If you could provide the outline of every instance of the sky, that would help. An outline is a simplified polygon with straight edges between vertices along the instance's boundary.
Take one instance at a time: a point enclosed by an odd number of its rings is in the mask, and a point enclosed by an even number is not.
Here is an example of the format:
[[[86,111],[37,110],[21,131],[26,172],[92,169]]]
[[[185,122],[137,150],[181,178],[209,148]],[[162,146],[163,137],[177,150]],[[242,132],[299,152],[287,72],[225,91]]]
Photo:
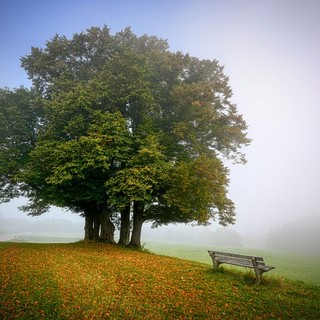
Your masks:
[[[320,152],[319,148],[320,126],[318,122],[320,118],[320,1],[316,0],[155,0],[57,0],[53,1],[33,0],[0,0],[0,87],[16,88],[22,85],[31,87],[25,71],[20,67],[20,57],[30,54],[32,46],[41,47],[56,34],[69,37],[90,27],[107,25],[113,34],[129,26],[136,35],[148,34],[167,39],[172,51],[181,51],[202,59],[217,59],[224,68],[233,92],[233,101],[249,126],[248,135],[253,141],[244,151],[248,161],[246,165],[230,165],[229,197],[236,203],[237,223],[232,227],[242,234],[267,234],[270,229],[302,217],[320,216],[320,169]],[[20,200],[0,205],[0,213],[6,216],[21,216],[17,209]],[[60,215],[55,209],[52,214],[46,214],[43,218]],[[68,212],[64,217],[72,217]]]

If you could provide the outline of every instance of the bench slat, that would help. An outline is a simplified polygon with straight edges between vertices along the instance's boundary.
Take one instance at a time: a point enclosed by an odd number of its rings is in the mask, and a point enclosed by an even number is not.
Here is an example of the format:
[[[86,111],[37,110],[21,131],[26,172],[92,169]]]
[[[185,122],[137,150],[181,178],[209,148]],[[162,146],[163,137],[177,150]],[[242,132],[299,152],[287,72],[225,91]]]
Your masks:
[[[234,259],[230,259],[218,258],[215,260],[218,261],[220,264],[225,263],[229,264],[242,266],[246,267],[250,267],[253,268],[252,262],[247,260]]]
[[[253,257],[257,260],[255,261],[262,261],[264,260],[263,257],[258,257],[254,256],[243,255],[239,254],[229,253],[217,251],[212,251],[208,250],[209,255],[211,253],[212,253],[216,256],[226,256],[237,257],[247,259],[251,259]]]
[[[235,259],[228,259],[218,258],[217,261],[221,264],[225,263],[233,265],[245,267],[254,268],[254,267],[251,261],[247,260]],[[259,263],[258,264],[258,268],[263,271],[265,272],[270,270],[273,269],[275,267],[267,266],[264,264],[263,265]]]

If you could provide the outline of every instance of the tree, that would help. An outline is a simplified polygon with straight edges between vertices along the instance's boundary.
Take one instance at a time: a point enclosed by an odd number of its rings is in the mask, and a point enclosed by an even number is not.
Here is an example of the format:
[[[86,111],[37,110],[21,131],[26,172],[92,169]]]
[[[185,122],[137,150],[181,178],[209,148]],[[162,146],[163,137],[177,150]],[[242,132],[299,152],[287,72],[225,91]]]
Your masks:
[[[44,49],[32,48],[31,54],[22,59],[22,65],[33,82],[31,108],[36,111],[35,121],[31,127],[35,134],[24,154],[24,160],[19,162],[19,169],[13,173],[3,168],[0,174],[20,183],[5,183],[13,186],[29,198],[30,204],[24,208],[32,214],[41,214],[52,204],[83,214],[86,220],[86,238],[91,239],[103,236],[112,241],[113,224],[120,221],[120,244],[127,244],[129,240],[129,229],[131,216],[133,225],[131,244],[140,246],[141,228],[144,221],[153,221],[155,225],[177,222],[197,222],[204,225],[218,215],[220,223],[224,225],[234,222],[234,204],[227,198],[228,172],[222,162],[223,157],[242,163],[246,161],[239,149],[251,141],[246,137],[246,124],[231,101],[232,92],[222,68],[216,60],[200,60],[187,54],[169,52],[168,42],[156,37],[143,36],[138,37],[128,28],[114,35],[110,35],[108,27],[89,29],[68,39],[57,35],[47,43]],[[5,134],[18,142],[19,137],[13,137],[8,130]],[[12,114],[3,116],[5,122]],[[3,151],[3,160],[9,156]],[[21,107],[18,98],[17,109]]]
[[[92,117],[92,123],[88,126],[87,135],[65,141],[47,139],[40,141],[30,154],[29,161],[23,172],[19,175],[19,179],[24,183],[24,187],[31,202],[31,204],[23,208],[33,215],[39,215],[46,211],[50,204],[67,208],[76,212],[80,212],[86,217],[85,239],[99,239],[99,228],[102,227],[102,238],[107,238],[111,243],[113,239],[109,233],[114,231],[110,223],[109,217],[108,196],[104,185],[124,155],[130,151],[128,136],[125,120],[119,113],[103,113],[97,110]]]

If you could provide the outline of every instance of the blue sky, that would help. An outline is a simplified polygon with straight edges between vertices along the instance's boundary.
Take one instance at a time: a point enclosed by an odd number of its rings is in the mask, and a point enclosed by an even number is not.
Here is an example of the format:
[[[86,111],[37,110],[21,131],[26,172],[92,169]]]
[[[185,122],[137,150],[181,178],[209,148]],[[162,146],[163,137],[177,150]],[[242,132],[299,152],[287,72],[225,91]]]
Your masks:
[[[111,0],[66,0],[62,1],[36,0],[0,0],[0,87],[14,88],[21,85],[30,86],[26,74],[20,66],[20,57],[29,54],[32,46],[42,46],[57,33],[69,37],[90,27],[107,25],[113,34],[128,26],[137,34],[155,35],[168,40],[171,50],[187,52],[200,58],[217,59],[224,66],[234,93],[233,100],[249,125],[249,135],[253,140],[252,145],[246,150],[248,162],[245,166],[231,166],[230,196],[237,206],[237,224],[233,227],[240,232],[255,231],[265,233],[271,227],[302,216],[320,215],[319,203],[320,177],[319,165],[320,161],[319,141],[320,135],[320,79],[320,0],[185,0],[141,1]],[[16,214],[16,207],[15,202],[0,206],[0,213]]]

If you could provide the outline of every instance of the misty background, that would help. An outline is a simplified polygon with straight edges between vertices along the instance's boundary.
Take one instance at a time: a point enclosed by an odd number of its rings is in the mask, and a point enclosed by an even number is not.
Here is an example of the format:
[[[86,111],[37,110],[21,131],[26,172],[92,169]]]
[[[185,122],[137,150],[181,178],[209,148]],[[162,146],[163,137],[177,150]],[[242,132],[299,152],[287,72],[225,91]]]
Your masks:
[[[304,216],[275,227],[271,227],[267,233],[253,234],[249,232],[239,233],[234,226],[228,227],[220,227],[216,224],[209,226],[175,225],[162,226],[157,228],[152,228],[151,223],[145,223],[143,227],[142,238],[144,244],[151,242],[168,242],[192,244],[203,244],[208,245],[208,249],[218,246],[222,246],[236,248],[256,248],[316,255],[320,255],[320,235],[319,231],[320,217],[309,215]],[[84,219],[74,214],[63,212],[58,208],[53,208],[50,212],[41,216],[35,217],[26,216],[26,213],[4,214],[0,210],[0,241],[13,241],[57,243],[63,243],[79,241],[83,239],[84,233]],[[15,201],[23,204],[23,198]],[[5,207],[6,205],[1,205],[0,209]],[[118,233],[116,230],[116,240]],[[11,205],[7,205],[10,209]]]
[[[107,25],[113,34],[130,25],[137,35],[148,34],[167,39],[172,51],[179,50],[202,59],[217,59],[224,67],[234,94],[232,99],[249,126],[248,135],[253,141],[245,151],[248,162],[245,166],[228,164],[230,169],[229,196],[236,204],[237,224],[223,229],[215,222],[209,227],[169,226],[152,230],[148,224],[143,227],[142,242],[156,240],[200,242],[217,245],[257,247],[320,254],[320,196],[320,153],[319,149],[320,127],[318,123],[320,116],[320,58],[320,0],[201,0],[197,1],[181,0],[146,1],[77,0],[45,2],[39,0],[13,1],[0,1],[0,87],[16,88],[22,85],[29,87],[30,83],[25,72],[20,66],[20,57],[30,54],[32,46],[43,47],[56,33],[70,37],[75,33],[90,27]],[[66,241],[82,238],[84,220],[76,215],[53,208],[51,212],[39,217],[29,217],[18,211],[17,207],[24,203],[24,199],[16,199],[0,206],[0,236],[10,233],[18,241],[19,233],[42,232],[59,235]]]

